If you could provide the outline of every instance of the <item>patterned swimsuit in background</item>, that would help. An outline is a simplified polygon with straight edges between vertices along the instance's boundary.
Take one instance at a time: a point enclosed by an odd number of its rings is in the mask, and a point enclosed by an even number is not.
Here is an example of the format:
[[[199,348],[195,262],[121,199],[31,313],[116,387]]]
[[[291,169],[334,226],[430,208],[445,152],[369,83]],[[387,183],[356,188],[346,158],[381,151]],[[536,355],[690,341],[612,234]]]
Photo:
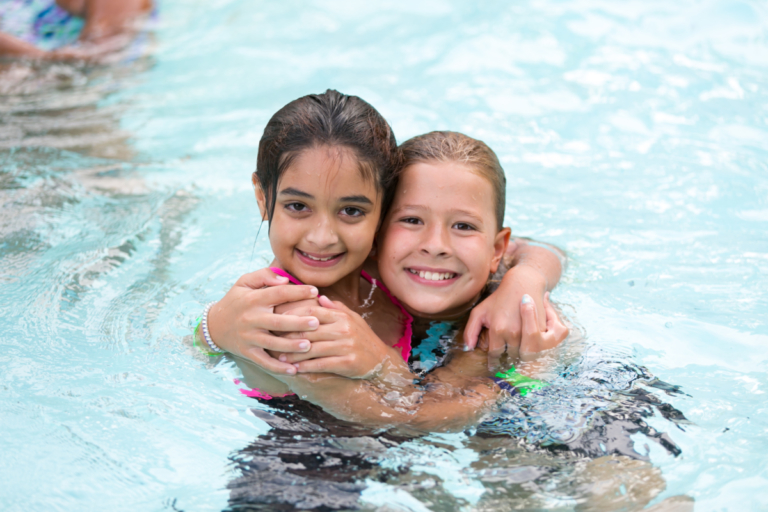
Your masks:
[[[0,0],[0,31],[16,37],[47,51],[53,50],[76,43],[84,25],[84,19],[72,15],[57,5],[54,0]]]

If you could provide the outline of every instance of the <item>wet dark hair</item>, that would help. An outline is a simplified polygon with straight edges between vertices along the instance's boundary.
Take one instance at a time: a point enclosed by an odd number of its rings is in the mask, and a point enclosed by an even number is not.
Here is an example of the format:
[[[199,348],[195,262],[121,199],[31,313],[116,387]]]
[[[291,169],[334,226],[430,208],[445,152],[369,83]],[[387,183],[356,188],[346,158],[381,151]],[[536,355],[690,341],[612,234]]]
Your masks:
[[[352,151],[357,158],[360,171],[366,179],[374,180],[377,190],[383,199],[382,216],[391,201],[393,191],[392,180],[399,156],[396,140],[391,127],[378,111],[359,97],[347,95],[329,89],[325,93],[308,95],[292,101],[275,113],[267,124],[259,144],[256,170],[254,174],[265,194],[268,219],[272,219],[276,202],[278,182],[283,173],[303,150],[321,146],[342,147]]]

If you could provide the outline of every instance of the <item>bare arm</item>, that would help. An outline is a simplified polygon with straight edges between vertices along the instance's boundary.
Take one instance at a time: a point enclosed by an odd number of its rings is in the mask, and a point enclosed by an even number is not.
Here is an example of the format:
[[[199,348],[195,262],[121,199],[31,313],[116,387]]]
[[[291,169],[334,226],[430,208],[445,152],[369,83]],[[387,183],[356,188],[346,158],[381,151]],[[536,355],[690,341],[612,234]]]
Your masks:
[[[489,379],[468,377],[454,372],[449,368],[442,368],[421,385],[415,385],[412,380],[401,379],[398,373],[388,381],[351,379],[331,374],[303,374],[292,377],[281,375],[276,377],[287,385],[302,398],[314,403],[336,417],[344,420],[377,427],[399,427],[418,432],[441,431],[460,431],[476,422],[495,405],[499,391],[495,384]],[[486,367],[484,358],[481,366]],[[479,350],[473,354],[482,354]]]
[[[2,33],[0,31],[0,56],[5,57],[24,58],[22,57],[33,58],[42,58],[48,53],[37,48],[33,45],[8,34]]]
[[[521,300],[524,295],[529,295],[536,305],[539,329],[544,330],[546,326],[544,300],[545,293],[554,288],[559,281],[565,260],[565,254],[554,246],[519,238],[511,240],[503,262],[491,281],[491,295],[472,310],[464,335],[464,343],[471,349],[476,346],[478,337],[483,329],[488,329],[489,349],[489,364],[493,366],[497,364],[500,356],[505,352],[514,358],[518,356],[522,333],[522,318],[520,308]]]

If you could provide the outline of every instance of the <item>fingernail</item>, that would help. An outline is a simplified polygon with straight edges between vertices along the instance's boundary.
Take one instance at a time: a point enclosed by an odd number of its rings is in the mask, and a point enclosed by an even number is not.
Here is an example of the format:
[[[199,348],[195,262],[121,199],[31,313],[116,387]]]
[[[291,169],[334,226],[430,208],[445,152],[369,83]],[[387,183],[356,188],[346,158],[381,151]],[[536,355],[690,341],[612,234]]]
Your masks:
[[[286,373],[290,375],[293,375],[297,373],[297,368],[294,366],[290,366],[290,367],[286,369]]]
[[[284,362],[286,361],[287,357],[285,354],[281,354],[278,358],[279,361]]]
[[[283,276],[276,276],[276,279],[281,282],[288,282],[288,278],[287,278]]]
[[[532,298],[527,294],[524,294],[522,298],[521,304],[528,304],[533,302]]]
[[[319,320],[315,318],[314,318],[308,321],[309,328],[310,327],[315,328],[319,326]]]
[[[463,351],[466,352],[467,352],[472,350],[470,346],[468,345],[464,345],[463,347]]]
[[[305,350],[303,351],[309,350],[310,346],[311,345],[309,341],[301,341],[298,346],[300,350]]]
[[[317,288],[313,286],[312,288],[311,286],[311,290],[310,290],[313,297],[317,296],[319,292]]]

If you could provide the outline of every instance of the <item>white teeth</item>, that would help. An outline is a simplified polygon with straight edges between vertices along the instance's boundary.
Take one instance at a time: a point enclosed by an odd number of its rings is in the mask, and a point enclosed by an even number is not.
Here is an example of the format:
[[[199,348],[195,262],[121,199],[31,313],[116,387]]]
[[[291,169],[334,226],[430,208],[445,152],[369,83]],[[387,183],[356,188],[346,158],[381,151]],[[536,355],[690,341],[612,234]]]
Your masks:
[[[450,279],[456,276],[455,274],[449,272],[445,273],[426,271],[419,271],[408,269],[411,273],[418,275],[421,278],[427,280],[438,281]]]
[[[321,262],[328,261],[334,258],[336,256],[330,256],[326,258],[317,258],[310,255],[306,253],[302,252],[303,255],[312,260]]]

